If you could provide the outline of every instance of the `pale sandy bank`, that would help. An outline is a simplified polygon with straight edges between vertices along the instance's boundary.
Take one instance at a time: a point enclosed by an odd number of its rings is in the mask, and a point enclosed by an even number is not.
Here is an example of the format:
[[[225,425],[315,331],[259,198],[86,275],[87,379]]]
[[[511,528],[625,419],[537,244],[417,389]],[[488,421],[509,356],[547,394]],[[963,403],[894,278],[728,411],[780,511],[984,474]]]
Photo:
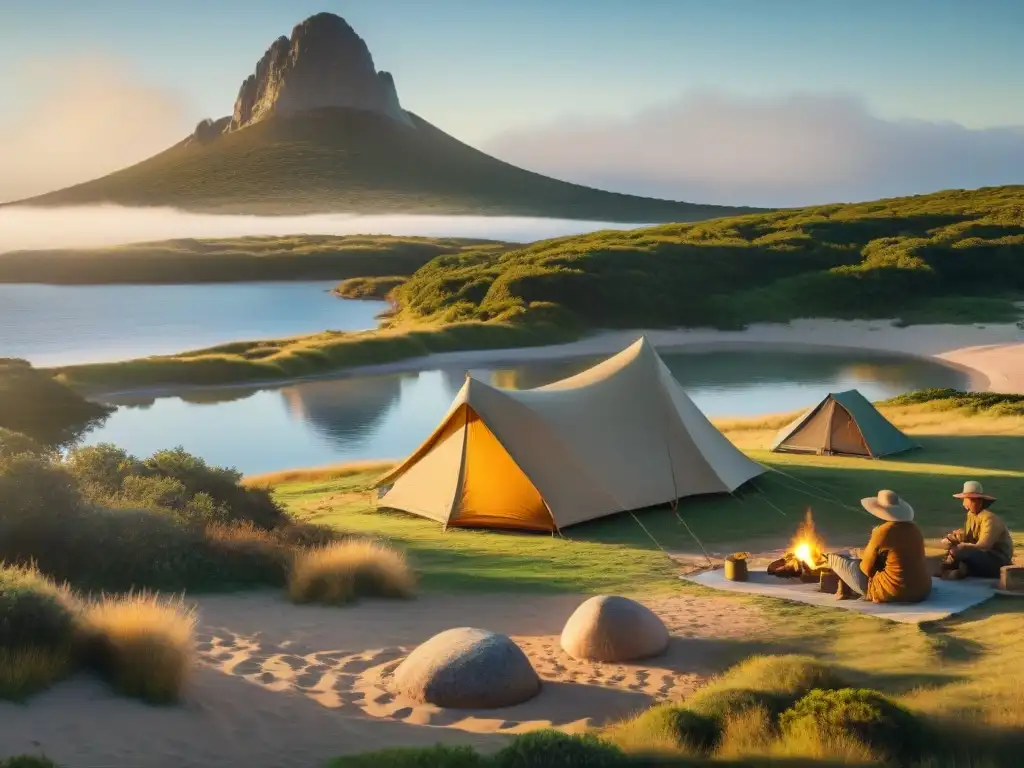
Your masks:
[[[1024,331],[1013,324],[969,325],[920,325],[899,327],[892,321],[850,321],[809,319],[783,324],[752,325],[742,331],[724,331],[709,329],[638,329],[599,332],[573,343],[535,347],[443,353],[387,364],[349,369],[343,375],[355,375],[425,369],[435,367],[476,366],[615,354],[645,334],[661,353],[703,352],[727,349],[764,350],[767,346],[777,350],[804,352],[854,349],[932,359],[971,374],[971,389],[1024,394]]]
[[[490,750],[503,744],[505,735],[549,725],[571,731],[621,718],[658,700],[683,696],[716,672],[762,649],[755,640],[767,625],[758,607],[729,598],[675,596],[644,601],[663,618],[673,637],[668,653],[645,662],[626,665],[576,662],[559,649],[558,637],[565,621],[585,596],[485,595],[426,595],[410,603],[369,602],[349,608],[295,607],[273,592],[204,597],[197,601],[200,613],[200,667],[181,707],[151,707],[112,696],[100,683],[84,677],[62,683],[24,705],[0,703],[0,756],[41,751],[68,768],[275,766],[279,768],[314,768],[330,756],[383,748],[459,742]],[[539,697],[520,706],[490,711],[443,710],[394,697],[383,684],[388,672],[413,648],[439,631],[466,624],[509,634],[522,646],[545,683]]]

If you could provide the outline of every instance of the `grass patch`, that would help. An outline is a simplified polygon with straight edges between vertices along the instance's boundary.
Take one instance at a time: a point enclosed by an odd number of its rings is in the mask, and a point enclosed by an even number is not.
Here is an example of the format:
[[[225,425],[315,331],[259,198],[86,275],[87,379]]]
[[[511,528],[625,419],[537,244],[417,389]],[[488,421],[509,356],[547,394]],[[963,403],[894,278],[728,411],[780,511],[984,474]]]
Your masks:
[[[542,345],[576,339],[577,333],[550,324],[522,325],[471,322],[447,325],[402,326],[373,331],[352,332],[328,331],[313,335],[273,340],[231,343],[211,348],[165,356],[157,356],[120,362],[87,364],[48,369],[60,381],[83,391],[98,392],[182,384],[205,385],[268,381],[318,375],[345,368],[394,362],[440,352]]]
[[[15,649],[0,648],[0,700],[23,701],[35,694],[47,689],[67,676],[73,667],[70,648],[49,649],[36,647]]]
[[[911,405],[883,405],[882,412],[924,445],[925,449],[883,460],[777,454],[764,450],[789,415],[718,423],[729,438],[756,460],[787,474],[768,473],[736,495],[685,499],[678,508],[687,525],[709,549],[720,551],[785,545],[808,506],[825,541],[838,546],[865,546],[872,523],[867,514],[857,510],[858,499],[892,487],[923,512],[919,521],[927,535],[936,538],[963,524],[964,511],[952,496],[966,479],[977,479],[1003,500],[1024,496],[1024,471],[1018,459],[1024,440],[1024,423],[1015,416],[953,408],[938,410],[930,402]],[[315,474],[275,486],[274,495],[297,519],[334,527],[358,535],[385,537],[403,548],[416,564],[425,589],[476,591],[630,593],[640,588],[653,592],[679,589],[678,568],[657,546],[674,553],[700,553],[699,547],[678,517],[667,506],[638,511],[633,515],[617,515],[567,528],[562,536],[452,529],[445,532],[433,521],[375,507],[368,486],[382,471],[378,465],[365,472],[336,476]],[[1011,504],[996,507],[1014,531],[1024,530],[1024,513]]]
[[[4,758],[0,758],[0,768],[62,768],[59,765],[46,757],[26,754]]]
[[[179,698],[193,668],[195,653],[194,631],[196,620],[194,613],[179,600],[168,601],[154,595],[129,594],[121,596],[107,596],[86,606],[82,615],[83,652],[88,664],[96,669],[123,695],[158,704],[174,702]]]
[[[817,206],[626,231],[603,231],[542,241],[505,253],[467,253],[439,257],[416,272],[395,294],[405,316],[448,322],[481,321],[528,322],[533,314],[553,315],[589,328],[707,327],[736,328],[755,322],[785,322],[802,317],[899,319],[902,323],[1012,321],[1022,316],[1012,301],[1024,293],[1024,226],[1019,213],[1024,202],[1023,186],[1006,186],[890,199],[858,204]]]
[[[409,276],[381,276],[379,277],[356,277],[343,280],[333,289],[334,293],[343,298],[360,300],[367,299],[386,300],[390,298],[394,290],[406,282]]]
[[[415,594],[416,577],[402,553],[385,544],[375,541],[351,539],[299,552],[292,563],[288,584],[288,594],[294,603],[307,603],[346,604],[362,597],[409,598]]]
[[[0,254],[0,283],[97,284],[144,284],[305,280],[338,280],[354,278],[401,280],[438,255],[471,251],[505,250],[517,244],[478,239],[350,235],[291,235],[211,239],[180,239],[87,249],[17,251]]]

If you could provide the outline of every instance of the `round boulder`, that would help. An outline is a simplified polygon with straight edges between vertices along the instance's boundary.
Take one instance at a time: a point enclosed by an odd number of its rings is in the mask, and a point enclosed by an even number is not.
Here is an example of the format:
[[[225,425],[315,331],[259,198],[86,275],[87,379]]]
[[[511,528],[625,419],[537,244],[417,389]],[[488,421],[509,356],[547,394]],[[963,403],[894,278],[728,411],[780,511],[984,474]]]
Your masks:
[[[436,635],[418,647],[395,669],[391,684],[396,692],[418,701],[443,707],[468,709],[505,707],[521,703],[535,696],[540,690],[540,679],[523,651],[509,637],[484,630],[464,627],[448,630]]]
[[[566,623],[561,636],[561,647],[571,656],[577,659],[608,662],[624,662],[658,655],[666,650],[669,640],[669,633],[659,617],[642,604],[624,597],[600,595],[589,599],[579,606]]]

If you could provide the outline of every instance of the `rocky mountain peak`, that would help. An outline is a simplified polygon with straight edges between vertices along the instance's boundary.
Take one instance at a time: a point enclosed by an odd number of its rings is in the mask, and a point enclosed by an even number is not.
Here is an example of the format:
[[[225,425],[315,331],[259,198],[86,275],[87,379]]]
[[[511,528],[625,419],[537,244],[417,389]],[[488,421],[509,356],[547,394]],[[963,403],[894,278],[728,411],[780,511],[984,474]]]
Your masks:
[[[295,26],[290,37],[280,37],[272,43],[256,66],[255,72],[242,83],[230,121],[201,122],[194,139],[205,142],[216,130],[234,131],[273,116],[290,116],[304,111],[332,107],[351,108],[381,113],[402,124],[414,127],[413,121],[401,107],[392,76],[386,72],[377,72],[367,44],[342,17],[329,13],[317,13]]]

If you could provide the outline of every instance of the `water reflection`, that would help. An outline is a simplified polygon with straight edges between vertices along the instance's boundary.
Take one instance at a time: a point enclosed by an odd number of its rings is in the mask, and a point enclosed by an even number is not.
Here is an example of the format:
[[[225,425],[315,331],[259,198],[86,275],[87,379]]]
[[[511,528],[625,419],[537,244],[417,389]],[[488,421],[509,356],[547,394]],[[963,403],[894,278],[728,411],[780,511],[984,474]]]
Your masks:
[[[460,367],[409,373],[302,382],[274,388],[227,388],[191,391],[175,397],[115,399],[120,408],[102,428],[89,435],[90,444],[108,439],[140,455],[162,447],[181,445],[214,463],[235,466],[247,473],[363,459],[401,458],[430,434],[465,381],[466,371]],[[712,417],[741,416],[798,410],[814,404],[828,392],[856,388],[873,401],[923,387],[965,387],[967,378],[959,372],[924,360],[859,353],[802,354],[766,351],[664,355],[666,364],[702,410]],[[471,369],[472,376],[504,388],[533,388],[570,376],[595,363],[594,357],[557,361],[537,361],[521,365]]]

